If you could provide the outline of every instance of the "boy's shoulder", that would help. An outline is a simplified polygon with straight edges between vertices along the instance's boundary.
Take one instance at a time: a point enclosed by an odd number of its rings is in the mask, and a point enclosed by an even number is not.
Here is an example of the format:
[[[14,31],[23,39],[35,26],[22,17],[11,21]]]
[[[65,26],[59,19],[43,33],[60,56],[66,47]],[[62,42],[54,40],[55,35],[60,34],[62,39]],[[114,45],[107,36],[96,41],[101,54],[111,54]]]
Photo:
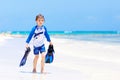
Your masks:
[[[47,29],[45,25],[43,25],[43,28],[46,30]]]
[[[43,28],[46,28],[45,25],[42,25]]]
[[[32,27],[32,29],[36,29],[37,27],[37,25],[36,25]]]

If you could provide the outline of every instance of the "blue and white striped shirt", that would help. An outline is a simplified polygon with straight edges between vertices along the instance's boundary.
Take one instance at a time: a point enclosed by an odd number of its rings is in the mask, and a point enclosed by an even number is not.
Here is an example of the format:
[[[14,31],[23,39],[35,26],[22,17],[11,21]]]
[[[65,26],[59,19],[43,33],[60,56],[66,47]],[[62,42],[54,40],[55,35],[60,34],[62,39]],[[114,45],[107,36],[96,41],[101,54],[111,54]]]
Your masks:
[[[49,43],[51,41],[50,38],[50,37],[45,26],[43,24],[41,27],[35,26],[33,27],[26,41],[26,43],[29,43],[33,37],[33,46],[38,47],[43,45],[45,40],[45,37]]]

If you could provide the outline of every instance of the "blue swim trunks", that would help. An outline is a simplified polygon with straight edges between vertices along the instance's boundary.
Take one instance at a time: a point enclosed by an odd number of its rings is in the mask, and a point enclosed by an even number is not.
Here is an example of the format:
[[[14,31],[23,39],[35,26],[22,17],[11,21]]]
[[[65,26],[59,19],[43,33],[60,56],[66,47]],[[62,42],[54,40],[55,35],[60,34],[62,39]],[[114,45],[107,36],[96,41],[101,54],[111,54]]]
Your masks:
[[[38,55],[40,51],[40,53],[47,51],[45,49],[45,45],[43,43],[43,45],[39,47],[35,47],[34,45],[34,54],[37,55]]]

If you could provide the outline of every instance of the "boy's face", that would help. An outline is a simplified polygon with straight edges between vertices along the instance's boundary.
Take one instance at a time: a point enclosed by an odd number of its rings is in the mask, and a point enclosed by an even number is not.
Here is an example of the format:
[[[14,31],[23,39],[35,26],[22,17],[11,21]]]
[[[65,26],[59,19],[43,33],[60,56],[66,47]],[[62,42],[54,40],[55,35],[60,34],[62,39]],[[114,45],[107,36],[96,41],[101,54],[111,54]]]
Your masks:
[[[44,22],[44,19],[42,18],[38,18],[36,21],[36,22],[38,26],[42,26]]]

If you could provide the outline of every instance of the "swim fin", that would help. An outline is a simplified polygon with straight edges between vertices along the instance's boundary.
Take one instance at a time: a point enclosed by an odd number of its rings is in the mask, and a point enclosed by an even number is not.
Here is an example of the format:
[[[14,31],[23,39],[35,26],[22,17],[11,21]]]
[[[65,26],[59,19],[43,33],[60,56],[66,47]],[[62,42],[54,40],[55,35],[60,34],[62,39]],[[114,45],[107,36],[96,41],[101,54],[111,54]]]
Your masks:
[[[19,64],[20,67],[25,65],[28,55],[30,52],[31,50],[29,46],[28,48],[26,48],[24,55],[20,62],[20,66]]]
[[[45,63],[52,63],[54,59],[54,55],[55,51],[54,50],[53,45],[49,45],[46,56],[45,57]]]

